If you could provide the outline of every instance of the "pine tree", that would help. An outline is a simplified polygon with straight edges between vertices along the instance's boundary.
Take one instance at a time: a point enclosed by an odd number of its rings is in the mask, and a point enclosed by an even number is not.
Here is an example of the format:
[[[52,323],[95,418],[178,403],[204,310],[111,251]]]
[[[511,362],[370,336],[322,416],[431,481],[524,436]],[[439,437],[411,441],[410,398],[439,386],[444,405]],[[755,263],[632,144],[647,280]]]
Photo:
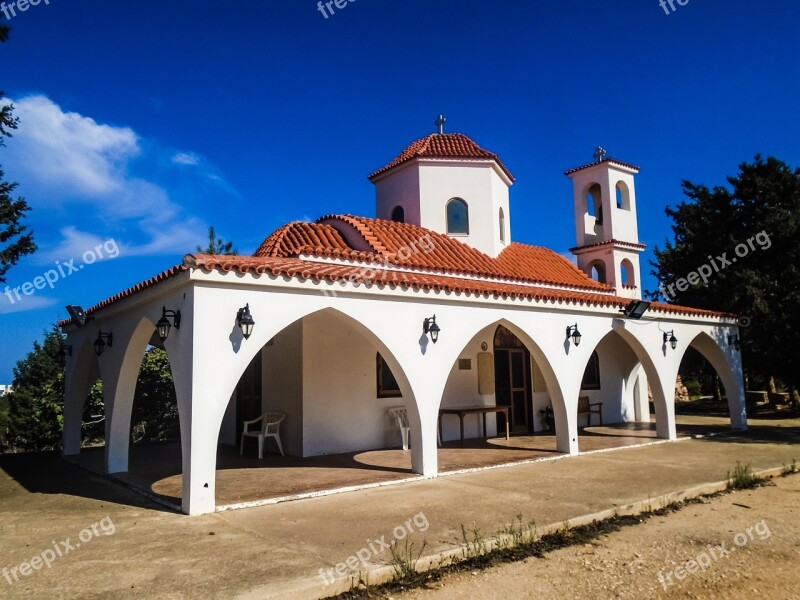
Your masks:
[[[710,188],[684,181],[683,188],[688,200],[665,210],[673,222],[674,240],[668,241],[663,249],[655,248],[654,273],[663,289],[672,284],[673,301],[678,304],[729,312],[749,317],[750,325],[741,331],[743,361],[752,383],[765,390],[772,375],[794,391],[800,383],[796,364],[800,363],[800,261],[800,171],[773,157],[765,159],[758,155],[752,163],[742,163],[736,176],[728,178],[729,188],[721,186]],[[681,292],[674,284],[705,265],[710,265],[712,260],[719,266],[731,261],[710,276],[707,283],[691,286]],[[660,292],[650,292],[649,297],[659,298]],[[718,259],[723,253],[727,253],[725,261]]]
[[[16,188],[17,184],[4,181],[4,172],[0,167],[0,283],[4,283],[7,271],[18,262],[21,257],[33,253],[36,249],[31,233],[26,233],[26,227],[20,224],[29,207],[23,198],[13,199],[12,194]],[[11,131],[17,128],[19,122],[13,115],[13,104],[2,104],[3,92],[0,90],[0,147],[4,146],[6,137],[11,137]],[[5,42],[8,36],[8,27],[0,23],[0,42]]]
[[[43,343],[35,342],[33,350],[23,359],[19,361],[14,369],[14,379],[11,393],[7,395],[9,407],[8,420],[8,432],[5,443],[6,450],[17,451],[31,451],[57,448],[60,444],[63,418],[64,375],[66,344],[65,338],[55,326],[46,334]]]
[[[210,225],[209,230],[209,234],[208,245],[204,248],[201,246],[197,246],[197,251],[205,254],[220,255],[234,255],[238,253],[237,249],[233,248],[233,242],[224,242],[221,238],[217,238],[214,227]]]

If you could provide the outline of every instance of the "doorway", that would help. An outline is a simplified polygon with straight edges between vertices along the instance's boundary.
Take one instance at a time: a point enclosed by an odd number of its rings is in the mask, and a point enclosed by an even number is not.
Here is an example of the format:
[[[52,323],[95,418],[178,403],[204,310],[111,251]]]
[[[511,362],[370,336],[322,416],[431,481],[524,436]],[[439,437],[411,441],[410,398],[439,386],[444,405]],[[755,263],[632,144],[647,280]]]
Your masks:
[[[527,433],[533,431],[533,421],[531,391],[531,359],[530,354],[526,347],[513,333],[503,326],[499,326],[496,332],[494,341],[495,378],[496,405],[509,407],[509,429],[516,433]],[[505,427],[505,415],[497,414],[497,420],[498,431],[503,431]]]

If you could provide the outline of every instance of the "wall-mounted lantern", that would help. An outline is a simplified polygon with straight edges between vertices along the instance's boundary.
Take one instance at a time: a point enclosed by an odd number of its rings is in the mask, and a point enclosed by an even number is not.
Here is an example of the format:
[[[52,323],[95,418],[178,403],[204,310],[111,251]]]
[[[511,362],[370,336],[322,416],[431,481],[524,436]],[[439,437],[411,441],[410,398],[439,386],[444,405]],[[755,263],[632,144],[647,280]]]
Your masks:
[[[580,345],[582,337],[578,329],[578,325],[577,324],[571,325],[566,328],[566,338],[568,341],[571,337],[573,343],[577,347]]]
[[[423,334],[426,335],[430,334],[431,341],[435,344],[437,343],[440,331],[440,328],[437,324],[435,315],[429,318],[425,318],[423,322]]]
[[[669,342],[670,347],[674,350],[676,349],[678,341],[674,334],[674,331],[664,332],[663,341],[665,345]]]
[[[106,333],[100,330],[97,338],[93,344],[95,349],[95,352],[98,357],[102,355],[106,347],[112,347],[113,337],[111,332]]]
[[[181,317],[180,310],[176,311],[168,310],[164,307],[162,307],[162,316],[159,320],[156,325],[158,336],[163,343],[168,337],[171,328],[173,325],[176,329],[180,329]],[[169,322],[171,318],[173,322]]]
[[[244,338],[247,340],[252,334],[255,322],[250,312],[249,303],[243,308],[239,308],[236,319],[237,323],[241,330]]]

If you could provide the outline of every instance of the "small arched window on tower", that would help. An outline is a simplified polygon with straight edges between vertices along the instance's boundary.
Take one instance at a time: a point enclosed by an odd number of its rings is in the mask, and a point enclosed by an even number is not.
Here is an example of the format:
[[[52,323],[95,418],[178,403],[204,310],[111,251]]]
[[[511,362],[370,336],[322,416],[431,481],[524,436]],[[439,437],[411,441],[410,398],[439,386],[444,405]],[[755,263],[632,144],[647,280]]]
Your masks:
[[[466,202],[459,198],[454,198],[448,201],[446,209],[447,229],[447,234],[469,235],[469,219],[468,206]]]
[[[599,261],[590,264],[590,276],[592,279],[601,283],[607,283],[605,267],[603,263]]]
[[[632,262],[627,259],[623,259],[620,266],[621,274],[621,281],[624,286],[632,287],[636,287],[635,276],[635,271]]]
[[[401,206],[396,206],[392,211],[391,215],[391,219],[393,222],[404,223],[405,221],[404,212],[404,208]]]
[[[629,190],[627,186],[624,182],[621,181],[616,184],[616,204],[618,209],[625,210],[630,210],[630,197]]]
[[[595,183],[588,189],[586,197],[586,204],[587,212],[590,216],[594,216],[596,225],[603,225],[602,192],[600,184]]]
[[[499,210],[499,237],[501,242],[505,243],[506,239],[505,232],[506,226],[505,219],[505,215],[502,206]]]

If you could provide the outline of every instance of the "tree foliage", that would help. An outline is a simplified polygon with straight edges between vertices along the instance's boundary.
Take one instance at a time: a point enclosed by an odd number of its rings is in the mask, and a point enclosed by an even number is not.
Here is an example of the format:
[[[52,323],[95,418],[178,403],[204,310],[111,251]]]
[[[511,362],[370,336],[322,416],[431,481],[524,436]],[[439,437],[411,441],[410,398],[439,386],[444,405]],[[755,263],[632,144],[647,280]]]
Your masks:
[[[180,427],[178,415],[176,394],[167,353],[163,349],[151,348],[145,352],[137,382],[134,400],[132,420],[133,442],[151,442],[180,440]]]
[[[235,255],[238,251],[233,246],[233,242],[225,242],[220,238],[217,237],[214,227],[210,225],[208,235],[208,242],[206,247],[197,246],[197,251],[205,254],[222,255]]]
[[[729,187],[717,186],[712,188],[683,181],[683,190],[688,199],[674,207],[668,207],[665,212],[673,221],[674,240],[667,242],[663,249],[655,248],[654,274],[658,280],[661,290],[648,294],[658,299],[671,284],[673,294],[668,299],[678,304],[730,312],[749,317],[750,325],[741,331],[743,362],[754,385],[765,386],[772,374],[795,389],[800,381],[796,366],[800,357],[800,210],[800,171],[773,157],[765,159],[757,154],[753,162],[740,164],[737,174],[728,178]],[[714,271],[708,280],[681,290],[674,284],[704,265],[714,265]],[[730,264],[720,258],[724,252]]]
[[[29,208],[27,204],[23,198],[14,199],[12,195],[18,184],[4,181],[4,172],[0,167],[0,283],[5,283],[5,276],[8,270],[18,262],[21,257],[33,253],[36,249],[32,235],[21,222]],[[4,146],[6,138],[11,137],[11,131],[17,128],[19,122],[13,115],[13,105],[3,103],[4,94],[0,90],[0,147]],[[0,24],[0,42],[6,41],[8,34],[8,27]]]
[[[7,395],[9,407],[8,422],[8,432],[5,443],[6,449],[20,451],[44,450],[56,448],[60,445],[63,416],[64,376],[66,341],[56,326],[46,333],[43,343],[35,342],[33,350],[23,359],[19,361],[14,369],[14,377],[11,393]]]
[[[63,425],[64,382],[66,339],[57,328],[48,331],[42,343],[36,342],[32,351],[15,366],[12,392],[1,399],[7,402],[8,412],[3,430],[8,434],[0,437],[0,447],[4,451],[35,451],[56,449],[60,447]],[[180,430],[175,391],[166,351],[151,347],[145,353],[137,380],[132,419],[132,436],[134,442],[152,442],[180,439]],[[98,380],[91,388],[84,406],[82,418],[82,445],[96,445],[102,443],[105,436],[105,412],[102,381]]]

